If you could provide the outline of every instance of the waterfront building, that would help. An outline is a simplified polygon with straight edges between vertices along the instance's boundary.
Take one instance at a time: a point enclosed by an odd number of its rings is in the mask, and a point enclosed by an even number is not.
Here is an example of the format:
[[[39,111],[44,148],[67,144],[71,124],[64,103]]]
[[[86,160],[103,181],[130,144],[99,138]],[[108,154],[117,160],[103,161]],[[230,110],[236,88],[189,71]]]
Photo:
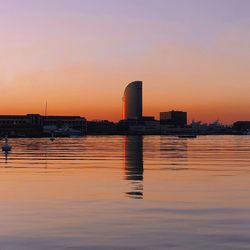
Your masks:
[[[61,131],[65,130],[73,129],[83,134],[86,132],[86,119],[82,117],[78,116],[43,116],[39,114],[28,114],[26,115],[0,115],[0,135],[8,134],[10,136],[40,136],[47,132],[51,132],[60,129]]]
[[[140,119],[133,119],[121,120],[118,124],[118,131],[125,134],[140,135],[155,134],[159,134],[160,132],[160,126],[159,121],[155,120],[153,116],[149,116],[145,117],[141,117]]]
[[[170,125],[177,127],[183,127],[187,125],[187,112],[180,111],[176,111],[172,110],[173,111],[165,112],[160,112],[160,122],[161,124]]]
[[[113,122],[106,120],[96,120],[92,121],[87,121],[87,133],[90,134],[106,134],[110,135],[118,133],[117,132],[117,124],[116,124]]]
[[[123,103],[123,113],[122,118],[123,120],[132,119],[139,119],[141,118],[143,114],[142,107],[142,81],[134,81],[127,86],[124,92],[123,99],[122,97]]]
[[[233,128],[235,131],[246,132],[250,131],[250,121],[237,121],[233,124]]]

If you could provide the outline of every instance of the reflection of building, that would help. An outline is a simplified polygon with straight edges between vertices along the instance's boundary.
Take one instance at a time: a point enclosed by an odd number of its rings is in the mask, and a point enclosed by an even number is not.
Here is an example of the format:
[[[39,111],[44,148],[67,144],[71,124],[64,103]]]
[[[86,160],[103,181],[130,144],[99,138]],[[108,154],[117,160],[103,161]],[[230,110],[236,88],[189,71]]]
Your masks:
[[[142,82],[140,81],[136,81],[131,83],[126,87],[123,97],[123,120],[130,119],[140,119],[142,116]]]
[[[4,152],[5,158],[5,164],[9,163],[8,162],[8,158],[9,152],[7,151]]]
[[[162,136],[160,138],[160,157],[165,168],[169,170],[187,170],[188,166],[188,160],[187,162],[188,156],[188,145],[189,141],[185,139],[182,140],[174,137],[170,137]]]
[[[125,168],[126,180],[130,181],[132,185],[132,191],[127,192],[128,196],[135,199],[139,199],[143,198],[143,137],[141,136],[126,136],[125,139]]]
[[[161,124],[172,125],[178,127],[182,127],[187,125],[187,112],[177,111],[170,111],[168,112],[161,112],[160,115],[160,120]]]

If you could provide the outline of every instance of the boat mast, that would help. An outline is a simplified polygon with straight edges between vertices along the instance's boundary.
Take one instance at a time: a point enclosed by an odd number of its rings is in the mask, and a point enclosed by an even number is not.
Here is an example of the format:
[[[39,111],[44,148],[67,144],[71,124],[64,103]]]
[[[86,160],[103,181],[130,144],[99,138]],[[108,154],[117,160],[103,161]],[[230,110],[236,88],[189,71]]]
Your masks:
[[[46,99],[45,108],[45,119],[47,115],[47,101]]]

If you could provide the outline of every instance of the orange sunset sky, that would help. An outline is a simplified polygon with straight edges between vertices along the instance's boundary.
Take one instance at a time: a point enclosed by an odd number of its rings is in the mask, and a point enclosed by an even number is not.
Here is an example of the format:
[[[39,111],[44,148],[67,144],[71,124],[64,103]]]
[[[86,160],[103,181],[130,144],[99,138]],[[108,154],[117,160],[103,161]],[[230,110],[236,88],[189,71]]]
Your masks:
[[[124,89],[129,82],[136,80],[143,80],[144,115],[154,115],[158,120],[160,111],[177,110],[188,110],[189,122],[193,119],[208,122],[218,119],[224,123],[231,123],[236,120],[250,120],[250,14],[250,2],[242,0],[214,1],[192,0],[188,1],[148,0],[105,0],[81,0],[42,0],[13,0],[0,3],[0,94],[0,114],[9,114],[44,113],[45,102],[48,101],[48,115],[80,115],[90,119],[107,119],[116,121],[121,119],[121,100]]]

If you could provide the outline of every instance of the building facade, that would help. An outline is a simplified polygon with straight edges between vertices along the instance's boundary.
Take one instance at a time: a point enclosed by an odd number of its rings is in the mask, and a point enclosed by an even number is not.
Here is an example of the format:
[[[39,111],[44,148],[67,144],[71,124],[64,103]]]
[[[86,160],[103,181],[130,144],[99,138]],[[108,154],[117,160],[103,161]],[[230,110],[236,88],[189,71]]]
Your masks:
[[[236,121],[233,125],[233,129],[236,131],[245,132],[249,131],[250,133],[250,121]]]
[[[172,110],[174,111],[164,112],[160,112],[160,120],[161,124],[171,125],[177,127],[183,127],[187,125],[187,112],[180,111],[176,111]]]
[[[10,136],[40,136],[44,135],[44,128],[52,128],[53,130],[62,129],[74,129],[84,134],[86,129],[86,119],[82,117],[78,116],[44,116],[37,114],[28,114],[26,115],[0,115],[0,135],[4,136],[4,135],[8,134]]]
[[[123,113],[122,118],[123,120],[132,119],[138,119],[142,118],[143,113],[142,102],[142,81],[134,81],[127,86],[124,92],[123,99],[122,97],[123,105]]]

